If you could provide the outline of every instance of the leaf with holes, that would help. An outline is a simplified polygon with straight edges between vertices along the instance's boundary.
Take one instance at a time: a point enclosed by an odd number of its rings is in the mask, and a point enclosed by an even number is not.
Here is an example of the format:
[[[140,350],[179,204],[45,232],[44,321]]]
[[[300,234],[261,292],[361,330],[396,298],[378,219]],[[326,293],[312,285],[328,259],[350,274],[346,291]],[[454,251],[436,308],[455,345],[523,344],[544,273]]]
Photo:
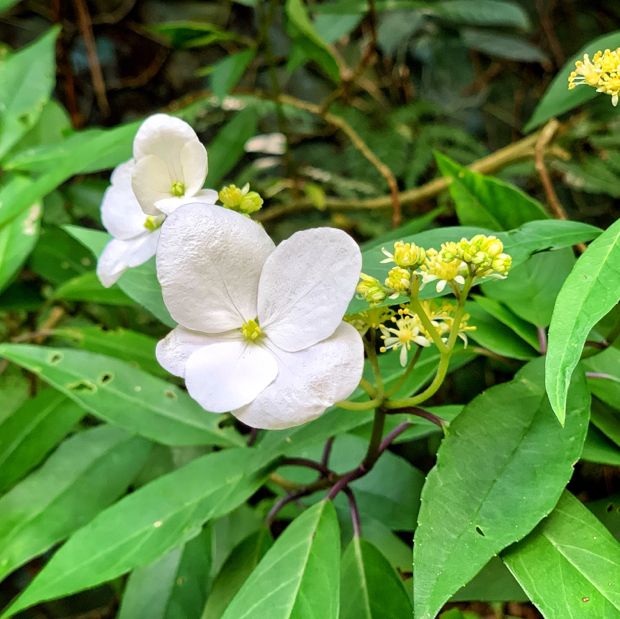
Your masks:
[[[66,441],[52,454],[43,466],[21,482],[0,499],[0,545],[2,552],[0,559],[0,580],[19,566],[48,549],[85,524],[100,511],[123,494],[147,459],[152,445],[146,440],[109,426],[101,426],[79,433]]]
[[[307,510],[291,523],[266,554],[227,608],[222,619],[289,619],[305,617],[319,617],[323,619],[337,619],[339,614],[340,556],[340,541],[338,523],[335,510],[331,501],[323,500]]]
[[[5,619],[24,609],[43,601],[69,595],[113,579],[135,568],[151,563],[171,550],[196,536],[207,521],[224,515],[239,506],[263,484],[265,479],[265,468],[272,458],[265,452],[247,448],[234,448],[206,455],[138,489],[102,512],[69,539],[23,592],[0,617]]]
[[[473,578],[480,569],[496,554],[525,535],[552,510],[566,484],[581,453],[587,429],[590,398],[583,374],[576,376],[570,392],[566,427],[560,428],[547,400],[544,388],[543,359],[536,359],[523,368],[511,382],[493,387],[474,399],[452,423],[438,451],[436,467],[429,473],[422,494],[422,502],[414,544],[414,602],[418,619],[431,619],[454,593]]]
[[[597,518],[577,499],[566,491],[552,513],[526,538],[506,551],[502,558],[529,597],[545,616],[550,618],[611,619],[620,616],[620,544]]]
[[[161,443],[171,445],[215,445],[226,446],[243,444],[241,437],[231,428],[224,430],[219,427],[222,416],[207,413],[181,389],[117,359],[98,354],[70,349],[60,349],[21,344],[0,344],[0,355],[30,371],[89,411],[103,420]]]

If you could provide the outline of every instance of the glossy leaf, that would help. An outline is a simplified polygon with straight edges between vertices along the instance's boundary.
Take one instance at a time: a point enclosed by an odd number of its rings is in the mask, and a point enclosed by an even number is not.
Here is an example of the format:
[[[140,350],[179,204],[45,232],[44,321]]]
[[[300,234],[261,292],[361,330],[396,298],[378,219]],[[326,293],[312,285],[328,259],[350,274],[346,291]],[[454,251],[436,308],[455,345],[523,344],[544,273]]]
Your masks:
[[[335,510],[331,502],[324,500],[311,507],[292,522],[269,550],[226,609],[222,619],[300,619],[311,617],[326,619],[337,619],[339,614],[340,556],[340,538]]]
[[[546,367],[546,388],[554,411],[562,423],[564,419],[566,396],[571,375],[580,358],[585,341],[592,327],[620,301],[620,220],[618,220],[597,238],[579,258],[558,294],[549,329],[548,347]]]
[[[452,423],[439,449],[435,468],[429,473],[422,495],[422,503],[414,543],[414,595],[416,615],[420,619],[431,619],[451,596],[471,579],[495,555],[508,545],[522,538],[553,508],[572,473],[573,466],[580,456],[587,428],[590,399],[583,376],[577,376],[571,388],[566,426],[561,429],[551,411],[543,386],[543,359],[537,359],[523,368],[511,382],[493,387],[474,399]]]
[[[145,440],[109,426],[101,426],[80,433],[65,442],[55,451],[41,468],[33,473],[0,499],[0,545],[2,552],[0,559],[0,579],[33,557],[39,555],[86,523],[100,511],[123,494],[146,460],[152,445]]]
[[[0,119],[0,159],[2,159],[11,148],[27,131],[35,125],[46,103],[49,99],[55,84],[55,44],[59,29],[53,28],[35,42],[0,61]]]
[[[219,445],[228,446],[242,443],[241,439],[232,429],[222,430],[219,426],[222,417],[206,412],[181,389],[117,359],[93,353],[69,349],[61,349],[21,344],[0,344],[0,355],[30,371],[77,403],[103,420],[161,443],[175,445]]]
[[[41,462],[50,450],[60,442],[75,426],[84,414],[83,409],[60,393],[50,389],[46,389],[27,401],[4,420],[0,421],[0,494]]]
[[[135,568],[149,564],[179,545],[196,536],[207,521],[225,514],[246,500],[263,482],[262,468],[269,462],[269,457],[255,450],[240,448],[225,450],[204,456],[138,489],[98,515],[64,544],[32,582],[2,615],[3,619],[42,601],[69,595],[115,578]]]
[[[341,581],[340,619],[399,619],[412,616],[412,605],[399,577],[387,560],[376,547],[366,540],[354,537],[342,556]]]
[[[102,304],[131,306],[135,303],[122,290],[116,287],[106,288],[101,284],[97,275],[93,270],[79,275],[65,282],[54,291],[53,297],[59,300],[89,302]]]
[[[586,507],[569,493],[565,491],[554,511],[526,538],[503,554],[503,559],[530,598],[546,617],[577,617],[585,619],[611,619],[620,615],[620,544]]]

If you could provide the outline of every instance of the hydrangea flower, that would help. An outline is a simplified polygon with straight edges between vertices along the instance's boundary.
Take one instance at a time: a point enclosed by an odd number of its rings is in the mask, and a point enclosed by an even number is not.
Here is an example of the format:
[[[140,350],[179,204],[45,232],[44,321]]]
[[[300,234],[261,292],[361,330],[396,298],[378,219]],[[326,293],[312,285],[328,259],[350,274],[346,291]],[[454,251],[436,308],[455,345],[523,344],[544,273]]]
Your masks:
[[[98,261],[97,274],[103,285],[110,288],[128,268],[139,266],[155,255],[159,236],[159,229],[166,215],[182,204],[199,201],[214,204],[217,199],[217,192],[210,190],[202,190],[207,171],[207,158],[206,151],[191,127],[182,120],[162,114],[157,114],[146,119],[139,129],[134,140],[134,158],[118,166],[112,173],[110,186],[105,192],[102,203],[102,223],[113,238],[107,245]],[[165,181],[170,185],[171,194],[164,195],[155,190]],[[182,184],[184,193],[174,196],[170,178],[176,178],[178,194]],[[161,162],[165,162],[166,172],[161,171]],[[150,191],[145,188],[150,184],[154,189]],[[137,187],[140,193],[134,193]]]
[[[207,410],[216,413],[229,412],[251,427],[275,429],[292,427],[315,419],[329,406],[350,395],[360,382],[363,366],[363,344],[356,329],[342,320],[360,274],[361,258],[359,247],[345,232],[331,228],[319,228],[298,232],[276,247],[261,226],[240,214],[220,207],[191,204],[178,209],[163,223],[157,255],[157,270],[166,306],[179,326],[157,345],[157,358],[161,365],[173,374],[184,378],[189,394]]]

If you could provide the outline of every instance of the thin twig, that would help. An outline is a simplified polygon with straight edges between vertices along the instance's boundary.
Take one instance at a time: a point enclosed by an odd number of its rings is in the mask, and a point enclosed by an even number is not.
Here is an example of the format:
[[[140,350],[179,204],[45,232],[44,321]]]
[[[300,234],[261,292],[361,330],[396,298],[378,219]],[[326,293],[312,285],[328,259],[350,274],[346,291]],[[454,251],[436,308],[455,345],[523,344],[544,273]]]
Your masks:
[[[349,487],[345,487],[344,491],[347,497],[349,504],[350,511],[354,537],[361,538],[361,523],[360,516],[356,500],[353,491]]]
[[[392,409],[387,411],[388,414],[409,414],[423,418],[443,429],[447,425],[447,421],[440,417],[426,410],[416,406],[411,407],[407,407]]]
[[[407,421],[403,422],[397,426],[389,433],[386,436],[383,440],[379,448],[379,452],[383,453],[396,438],[410,427],[412,426],[412,422]]]
[[[332,472],[326,466],[319,462],[310,459],[299,457],[292,457],[288,458],[284,458],[279,465],[284,466],[295,466],[309,468],[319,472],[320,473],[325,476],[329,476]]]
[[[321,460],[321,466],[328,467],[331,452],[335,438],[333,435],[332,437],[328,438],[324,446],[322,455]]]

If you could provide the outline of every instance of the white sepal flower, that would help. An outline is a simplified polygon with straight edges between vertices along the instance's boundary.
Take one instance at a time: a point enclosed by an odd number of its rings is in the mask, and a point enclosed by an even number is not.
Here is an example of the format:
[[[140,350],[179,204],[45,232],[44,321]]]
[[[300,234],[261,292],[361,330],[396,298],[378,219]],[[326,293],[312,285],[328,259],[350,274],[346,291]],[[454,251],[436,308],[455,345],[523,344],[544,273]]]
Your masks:
[[[208,168],[207,151],[190,125],[180,119],[164,114],[155,114],[144,121],[137,132],[133,145],[133,152],[136,166],[132,176],[132,186],[139,203],[146,214],[152,215],[169,214],[181,205],[190,202],[203,202],[214,204],[217,199],[217,192],[213,190],[203,190]]]
[[[345,232],[330,228],[320,228],[298,232],[276,247],[261,226],[242,215],[220,207],[192,204],[181,207],[168,217],[162,228],[157,257],[157,269],[165,303],[179,326],[157,345],[157,359],[169,372],[185,378],[189,394],[207,410],[217,413],[231,411],[238,419],[253,427],[274,429],[292,427],[316,418],[329,406],[350,395],[360,382],[363,366],[363,347],[360,335],[352,326],[341,321],[360,275],[361,257],[359,247]]]
[[[162,217],[147,216],[142,210],[133,193],[131,183],[131,177],[134,166],[133,159],[118,166],[111,175],[111,183],[104,195],[101,209],[103,225],[113,237],[106,246],[98,261],[97,274],[102,284],[106,287],[112,286],[128,268],[138,266],[155,255],[160,232]]]

